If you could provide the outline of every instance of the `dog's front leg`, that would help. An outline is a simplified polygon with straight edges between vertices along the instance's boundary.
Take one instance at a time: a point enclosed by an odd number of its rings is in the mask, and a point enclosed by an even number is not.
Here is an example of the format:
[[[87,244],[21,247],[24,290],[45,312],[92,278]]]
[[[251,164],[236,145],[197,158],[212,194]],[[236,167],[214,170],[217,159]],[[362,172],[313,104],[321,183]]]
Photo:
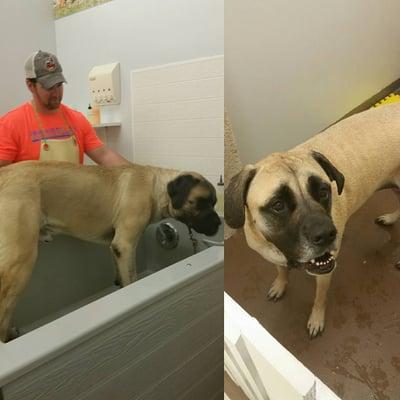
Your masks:
[[[117,228],[115,235],[110,246],[117,266],[119,284],[124,287],[137,280],[136,263],[136,248],[140,237],[145,227],[134,227],[125,225]]]
[[[309,318],[307,326],[309,332],[310,338],[313,338],[323,331],[324,327],[325,314],[326,302],[328,290],[330,286],[332,276],[332,272],[324,275],[320,275],[316,277],[316,293],[314,303],[311,314]]]
[[[276,266],[278,274],[271,287],[269,291],[267,296],[269,300],[277,301],[278,300],[282,297],[285,292],[288,281],[288,271],[287,267],[277,266]]]
[[[116,280],[118,284],[124,287],[137,280],[137,276],[136,271],[136,247],[137,243],[130,242],[121,240],[112,240],[111,248],[117,268],[118,275]]]

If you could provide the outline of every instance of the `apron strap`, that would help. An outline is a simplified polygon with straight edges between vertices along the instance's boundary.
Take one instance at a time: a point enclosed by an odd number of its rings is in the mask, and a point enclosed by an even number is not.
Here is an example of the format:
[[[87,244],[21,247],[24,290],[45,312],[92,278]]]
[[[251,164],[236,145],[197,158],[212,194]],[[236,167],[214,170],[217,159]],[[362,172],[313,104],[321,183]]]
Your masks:
[[[43,125],[37,110],[35,102],[32,99],[31,104],[34,111],[34,115],[38,125],[41,137],[41,142],[43,140],[44,144],[43,146],[45,150],[48,150],[49,146],[45,137]],[[59,111],[65,125],[71,133],[71,137],[73,135],[74,145],[77,145],[77,137],[74,130],[71,125],[68,121],[62,109],[61,105],[60,104]]]

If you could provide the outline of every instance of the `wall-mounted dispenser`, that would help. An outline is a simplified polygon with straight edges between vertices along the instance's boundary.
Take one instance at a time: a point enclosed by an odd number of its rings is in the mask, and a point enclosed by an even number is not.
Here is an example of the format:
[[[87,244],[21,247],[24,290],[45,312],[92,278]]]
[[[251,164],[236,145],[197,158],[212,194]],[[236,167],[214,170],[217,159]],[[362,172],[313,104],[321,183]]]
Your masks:
[[[120,64],[117,62],[93,67],[89,74],[89,84],[92,104],[103,105],[120,104]]]

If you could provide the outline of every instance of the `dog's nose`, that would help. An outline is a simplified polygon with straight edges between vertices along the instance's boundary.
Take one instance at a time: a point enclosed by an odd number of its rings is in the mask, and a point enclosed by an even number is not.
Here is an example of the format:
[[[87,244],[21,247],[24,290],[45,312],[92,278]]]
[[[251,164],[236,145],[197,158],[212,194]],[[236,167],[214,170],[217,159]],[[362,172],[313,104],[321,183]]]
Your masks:
[[[321,227],[321,229],[319,229],[313,232],[312,235],[311,239],[313,243],[314,244],[321,247],[326,246],[330,244],[334,241],[336,237],[336,233],[337,233],[335,228],[325,228]]]
[[[197,232],[202,233],[208,236],[212,236],[216,234],[221,223],[220,218],[216,212],[212,210],[207,210],[191,220],[191,225]]]
[[[307,224],[306,229],[306,235],[312,244],[319,247],[322,247],[330,245],[336,239],[337,231],[330,220],[324,220],[316,219]]]

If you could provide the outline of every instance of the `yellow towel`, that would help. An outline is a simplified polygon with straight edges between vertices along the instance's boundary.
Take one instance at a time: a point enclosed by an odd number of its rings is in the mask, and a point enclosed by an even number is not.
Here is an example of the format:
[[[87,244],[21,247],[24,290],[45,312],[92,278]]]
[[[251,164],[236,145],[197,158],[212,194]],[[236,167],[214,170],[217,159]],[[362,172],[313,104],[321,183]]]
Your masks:
[[[390,94],[372,106],[373,107],[377,107],[382,105],[391,103],[398,102],[400,101],[400,95],[398,94],[392,93]]]

